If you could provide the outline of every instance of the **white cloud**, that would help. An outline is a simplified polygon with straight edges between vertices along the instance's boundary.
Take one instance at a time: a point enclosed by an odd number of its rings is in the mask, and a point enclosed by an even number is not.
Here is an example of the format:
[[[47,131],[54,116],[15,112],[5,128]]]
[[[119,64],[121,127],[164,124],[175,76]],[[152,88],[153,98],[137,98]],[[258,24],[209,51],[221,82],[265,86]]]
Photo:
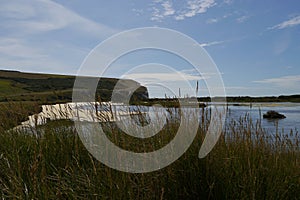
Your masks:
[[[191,75],[200,76],[198,71],[194,68],[190,68],[192,69],[187,69],[181,70],[181,73],[190,74]]]
[[[137,81],[148,88],[149,95],[152,97],[162,97],[166,94],[167,96],[171,96],[178,95],[178,89],[180,88],[182,96],[188,95],[189,96],[195,96],[195,86],[192,82],[207,79],[197,75],[188,74],[181,71],[172,71],[167,72],[148,72],[132,73],[124,75],[120,78],[124,78],[131,79]]]
[[[1,38],[0,41],[0,54],[11,57],[28,58],[35,59],[33,58],[44,57],[47,55],[42,54],[38,49],[34,48],[29,45],[26,44],[23,40],[14,38]]]
[[[156,72],[158,73],[151,72],[153,73],[133,73],[124,75],[122,78],[126,78],[136,80],[142,83],[156,83],[159,81],[163,82],[178,81],[187,81],[200,80],[204,78],[197,75],[194,75],[181,72],[162,73]]]
[[[222,75],[225,73],[220,72],[220,74],[214,73],[215,72],[206,73],[202,73],[197,70],[198,69],[192,68],[194,69],[189,69],[181,70],[180,73],[183,74],[191,75],[195,77],[199,77],[199,78],[195,80],[201,80],[199,79],[204,80],[209,79],[216,76]]]
[[[246,15],[245,15],[243,16],[242,16],[236,19],[236,20],[238,23],[242,23],[249,19],[251,17]]]
[[[137,16],[140,16],[144,14],[144,10],[143,9],[139,9],[133,8],[132,11],[136,13]]]
[[[215,1],[213,0],[191,0],[187,1],[187,6],[185,9],[178,13],[180,14],[174,17],[176,18],[174,19],[178,20],[182,20],[188,17],[192,17],[198,14],[205,13],[207,10],[208,9],[216,5]]]
[[[177,20],[181,20],[185,19],[184,15],[179,15],[174,17],[176,21]]]
[[[168,0],[166,1],[159,1],[155,0],[154,3],[159,4],[161,8],[162,9],[156,8],[158,7],[153,7],[153,11],[152,15],[151,20],[156,21],[160,21],[167,16],[173,15],[175,12],[175,11],[172,5],[172,2]]]
[[[171,0],[155,0],[153,1],[154,5],[152,8],[152,15],[151,20],[156,21],[162,21],[165,17],[172,16],[176,20],[182,20],[189,17],[193,17],[198,14],[204,13],[210,8],[216,5],[215,0],[190,0],[183,2],[179,9],[175,9]]]
[[[201,43],[200,46],[203,47],[207,47],[215,45],[218,45],[223,43],[226,41],[212,41],[214,42],[205,43]]]
[[[299,25],[300,23],[300,16],[297,16],[293,18],[283,22],[272,27],[269,27],[268,30],[279,29],[283,29]]]
[[[233,0],[224,0],[224,3],[229,5],[233,3]]]
[[[76,68],[84,58],[88,51],[85,51],[81,48],[74,48],[73,46],[65,45],[58,43],[45,44],[48,48],[39,45],[34,43],[29,43],[25,39],[15,38],[0,38],[0,62],[2,68],[13,69],[23,71],[37,71],[41,72],[50,73],[76,74],[77,69]],[[63,55],[57,58],[56,54],[60,54]],[[55,51],[56,53],[55,55],[50,51]]]
[[[100,23],[95,22],[82,16],[67,8],[55,2],[47,0],[16,0],[12,1],[2,1],[0,9],[0,28],[2,36],[0,39],[0,62],[2,67],[12,68],[23,71],[57,72],[72,73],[76,72],[76,68],[80,66],[80,64],[89,51],[88,47],[83,47],[83,43],[88,41],[88,44],[93,46],[92,41],[99,41],[118,31]],[[78,37],[81,40],[78,42]]]
[[[160,15],[160,10],[158,8],[154,7],[153,6],[153,10],[152,17],[150,19],[153,21],[159,21],[157,22],[163,21],[161,20],[165,17],[161,14]]]
[[[228,13],[224,15],[223,14],[223,19],[225,19],[233,15],[233,13]]]
[[[217,23],[219,20],[216,18],[211,18],[207,20],[206,23],[209,24]]]
[[[7,1],[5,2],[1,2],[0,12],[0,16],[12,19],[27,19],[31,17],[34,17],[35,13],[35,11],[33,7],[29,5],[25,4],[18,3],[15,1]]]
[[[255,83],[272,84],[283,88],[290,89],[299,89],[300,81],[300,75],[292,75],[290,76],[284,76],[276,78],[264,79],[265,80],[254,81]]]
[[[47,0],[26,0],[24,1],[6,1],[1,5],[0,12],[1,19],[0,23],[0,27],[11,30],[15,34],[19,34],[29,33],[34,34],[43,32],[63,29],[70,28],[77,32],[92,35],[99,35],[103,37],[105,35],[107,36],[115,32],[115,30],[102,24],[97,23],[81,16],[74,12],[57,3]]]
[[[162,5],[164,9],[164,14],[163,12],[164,16],[166,16],[172,15],[176,12],[175,11],[172,7],[172,3],[170,1],[166,1],[162,3]]]

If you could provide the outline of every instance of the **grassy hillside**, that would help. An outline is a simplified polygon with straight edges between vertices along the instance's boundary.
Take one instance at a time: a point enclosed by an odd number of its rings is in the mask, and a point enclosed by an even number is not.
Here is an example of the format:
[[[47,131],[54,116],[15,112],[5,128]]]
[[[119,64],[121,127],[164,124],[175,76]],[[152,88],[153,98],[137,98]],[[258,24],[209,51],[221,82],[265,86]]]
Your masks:
[[[72,100],[72,91],[75,78],[74,76],[58,75],[49,74],[27,73],[20,72],[16,71],[12,71],[0,70],[0,102],[13,101],[38,101],[44,103],[49,103],[66,102]],[[110,100],[112,91],[115,85],[119,79],[111,78],[101,78],[98,83],[97,92],[97,96],[100,96],[101,100],[105,101]],[[141,85],[140,87],[134,94],[133,97],[135,99],[140,99],[147,98],[147,89]],[[133,83],[140,85],[140,84],[135,82],[131,80],[126,81]],[[90,79],[94,79],[97,77],[90,77]]]

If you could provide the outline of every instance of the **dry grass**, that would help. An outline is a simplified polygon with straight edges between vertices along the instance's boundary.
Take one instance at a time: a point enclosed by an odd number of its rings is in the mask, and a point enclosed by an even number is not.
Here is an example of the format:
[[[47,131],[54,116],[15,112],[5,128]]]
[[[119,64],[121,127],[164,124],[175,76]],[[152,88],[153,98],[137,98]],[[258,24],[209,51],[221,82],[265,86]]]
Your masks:
[[[300,137],[298,132],[291,132],[287,134],[265,133],[259,122],[253,122],[246,116],[237,121],[230,122],[225,128],[219,141],[211,153],[203,159],[198,159],[198,154],[209,120],[204,118],[204,124],[200,124],[197,135],[193,143],[186,153],[178,160],[164,169],[154,172],[142,174],[133,174],[121,172],[108,168],[90,155],[81,142],[74,128],[73,122],[66,120],[62,120],[51,122],[38,128],[43,134],[39,137],[21,132],[6,132],[4,126],[0,133],[0,196],[4,199],[10,198],[15,199],[300,199]],[[166,145],[178,130],[178,121],[169,121],[164,129],[156,136],[142,141],[121,133],[114,123],[105,123],[105,129],[108,137],[123,148],[131,150],[144,151],[158,148]],[[9,119],[2,120],[8,115],[3,115],[5,108],[2,108],[0,119],[5,122],[18,120],[16,113],[25,113],[23,105],[16,104],[8,109],[11,114]]]

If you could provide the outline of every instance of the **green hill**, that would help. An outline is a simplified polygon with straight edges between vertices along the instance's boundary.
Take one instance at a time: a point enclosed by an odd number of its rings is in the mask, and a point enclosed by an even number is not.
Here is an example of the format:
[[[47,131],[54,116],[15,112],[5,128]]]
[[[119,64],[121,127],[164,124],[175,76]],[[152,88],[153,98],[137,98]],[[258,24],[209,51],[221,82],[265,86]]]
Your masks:
[[[32,73],[27,73],[15,71],[0,70],[0,102],[13,101],[38,101],[44,103],[49,103],[68,102],[72,101],[72,93],[74,82],[76,77],[67,75],[46,74]],[[97,87],[96,96],[101,98],[102,101],[106,101],[110,100],[112,92],[115,86],[119,79],[113,78],[101,78],[99,82]],[[132,80],[125,80],[125,83],[138,85],[139,88],[136,90],[132,97],[132,100],[140,100],[147,99],[148,95],[147,88]],[[88,79],[96,79],[96,77],[85,77]]]

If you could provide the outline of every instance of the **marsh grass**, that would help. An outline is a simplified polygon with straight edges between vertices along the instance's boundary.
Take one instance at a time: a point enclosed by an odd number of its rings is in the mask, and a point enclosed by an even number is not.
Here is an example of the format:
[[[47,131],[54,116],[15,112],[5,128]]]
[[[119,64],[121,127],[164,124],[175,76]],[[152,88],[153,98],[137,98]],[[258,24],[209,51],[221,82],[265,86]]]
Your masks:
[[[104,165],[91,156],[82,143],[75,129],[72,121],[66,120],[53,121],[36,128],[42,132],[40,137],[20,131],[5,131],[6,126],[0,130],[0,194],[3,199],[11,198],[16,199],[300,199],[300,137],[298,132],[293,131],[286,134],[278,132],[268,133],[264,130],[259,121],[254,122],[247,116],[242,117],[237,121],[232,121],[227,124],[217,144],[209,155],[202,160],[197,157],[209,122],[206,112],[200,124],[196,138],[186,153],[171,165],[158,171],[141,174],[124,173],[110,168]],[[168,120],[163,130],[157,135],[142,141],[122,133],[113,122],[106,122],[103,126],[108,137],[115,143],[125,149],[141,152],[156,149],[165,145],[174,137],[178,128],[178,120]],[[2,125],[9,121],[13,124],[17,123],[18,117],[17,113],[26,113],[24,105],[15,104],[7,110],[12,113],[8,119],[3,107],[1,114]]]

